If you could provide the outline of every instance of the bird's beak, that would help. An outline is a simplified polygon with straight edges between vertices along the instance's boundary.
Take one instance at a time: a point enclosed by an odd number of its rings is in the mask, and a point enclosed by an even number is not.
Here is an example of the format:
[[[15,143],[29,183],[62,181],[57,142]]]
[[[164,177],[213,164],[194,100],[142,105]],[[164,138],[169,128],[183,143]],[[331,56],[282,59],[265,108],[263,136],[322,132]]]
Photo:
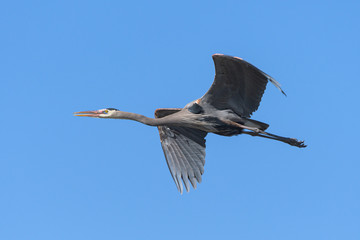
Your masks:
[[[100,117],[98,116],[104,112],[97,110],[95,111],[88,111],[74,112],[74,114],[73,112],[74,116],[87,117]]]

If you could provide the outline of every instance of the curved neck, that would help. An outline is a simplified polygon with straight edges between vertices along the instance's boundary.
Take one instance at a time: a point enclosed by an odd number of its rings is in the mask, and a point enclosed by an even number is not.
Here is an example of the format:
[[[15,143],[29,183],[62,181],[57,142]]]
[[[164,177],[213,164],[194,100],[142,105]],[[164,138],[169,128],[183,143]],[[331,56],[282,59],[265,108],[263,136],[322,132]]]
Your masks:
[[[120,111],[115,111],[110,118],[117,119],[125,119],[137,121],[150,126],[158,126],[168,124],[172,124],[170,123],[174,122],[167,118],[150,118],[140,114],[133,113]]]

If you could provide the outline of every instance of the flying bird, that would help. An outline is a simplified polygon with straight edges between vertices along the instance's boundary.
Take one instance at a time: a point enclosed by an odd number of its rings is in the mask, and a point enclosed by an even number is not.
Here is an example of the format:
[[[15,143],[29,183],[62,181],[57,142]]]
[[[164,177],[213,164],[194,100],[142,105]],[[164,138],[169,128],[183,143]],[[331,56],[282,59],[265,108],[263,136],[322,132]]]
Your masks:
[[[244,134],[277,140],[301,148],[307,147],[303,142],[293,138],[284,137],[269,133],[265,131],[270,125],[250,118],[251,114],[257,110],[268,81],[275,85],[282,93],[286,95],[276,80],[243,59],[221,54],[213,54],[213,59],[215,66],[215,79],[209,90],[200,98],[187,104],[184,108],[161,108],[155,110],[155,118],[150,118],[136,113],[124,112],[114,108],[108,108],[92,111],[75,112],[74,115],[86,117],[134,120],[150,126],[157,126],[160,136],[161,143],[169,169],[177,187],[181,194],[183,193],[183,182],[188,193],[191,184],[195,190],[197,182],[201,183],[205,162],[205,138],[208,133],[212,133],[224,136],[230,136]]]

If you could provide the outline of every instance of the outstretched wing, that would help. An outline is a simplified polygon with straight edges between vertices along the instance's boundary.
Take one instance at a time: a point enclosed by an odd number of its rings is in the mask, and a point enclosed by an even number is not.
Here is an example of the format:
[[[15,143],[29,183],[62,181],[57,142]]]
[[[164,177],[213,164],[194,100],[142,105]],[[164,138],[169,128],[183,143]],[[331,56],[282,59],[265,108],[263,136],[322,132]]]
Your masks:
[[[259,105],[268,81],[272,82],[284,95],[286,95],[282,90],[279,83],[274,79],[249,63],[240,58],[219,54],[213,54],[213,58],[215,66],[215,79],[212,85],[206,94],[200,99],[200,103],[205,104],[209,104],[221,110],[226,109],[231,109],[239,115],[243,117],[249,117],[253,112],[257,110]]]
[[[205,137],[207,133],[203,131],[185,127],[178,127],[158,126],[161,143],[169,169],[177,187],[182,195],[183,187],[182,180],[187,191],[190,191],[189,179],[194,189],[196,189],[196,181],[200,183],[201,181],[201,176],[204,172],[205,158]],[[155,117],[160,118],[172,114],[181,110],[182,109],[157,109],[155,112]]]

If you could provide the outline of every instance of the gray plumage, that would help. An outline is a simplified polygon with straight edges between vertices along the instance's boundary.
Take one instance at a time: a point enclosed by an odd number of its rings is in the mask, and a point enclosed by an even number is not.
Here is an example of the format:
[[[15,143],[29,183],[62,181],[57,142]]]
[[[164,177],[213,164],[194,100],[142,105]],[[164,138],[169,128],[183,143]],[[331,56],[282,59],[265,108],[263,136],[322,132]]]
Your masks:
[[[272,82],[284,95],[286,95],[281,88],[279,83],[271,77],[249,63],[240,58],[223,55],[215,54],[213,58],[215,66],[215,78],[213,84],[205,95],[201,98],[200,102],[203,104],[208,104],[219,110],[231,109],[232,110],[239,115],[243,117],[249,117],[253,112],[257,110],[266,87],[268,81]]]
[[[190,191],[190,183],[195,189],[197,182],[201,183],[205,162],[205,138],[208,132],[225,136],[230,136],[242,134],[267,138],[283,142],[301,148],[306,146],[303,141],[292,138],[282,137],[264,131],[270,126],[262,122],[250,119],[251,114],[258,109],[268,81],[272,83],[285,95],[278,82],[254,66],[240,58],[219,54],[214,54],[213,58],[215,66],[215,80],[206,94],[201,98],[189,103],[184,108],[156,109],[154,118],[149,118],[139,114],[125,112],[112,108],[102,109],[94,111],[75,112],[75,116],[81,116],[101,118],[130,119],[152,126],[157,126],[159,131],[161,143],[170,172],[179,191],[183,192],[183,182],[186,190]]]
[[[172,126],[173,127],[165,126],[158,126],[161,143],[169,169],[178,189],[182,194],[183,190],[182,179],[188,192],[190,188],[188,179],[191,183],[195,190],[196,188],[196,180],[200,183],[202,179],[201,176],[204,172],[205,158],[205,137],[207,133],[201,130],[184,127]],[[157,109],[155,113],[155,118],[161,118],[182,110],[180,109]]]

